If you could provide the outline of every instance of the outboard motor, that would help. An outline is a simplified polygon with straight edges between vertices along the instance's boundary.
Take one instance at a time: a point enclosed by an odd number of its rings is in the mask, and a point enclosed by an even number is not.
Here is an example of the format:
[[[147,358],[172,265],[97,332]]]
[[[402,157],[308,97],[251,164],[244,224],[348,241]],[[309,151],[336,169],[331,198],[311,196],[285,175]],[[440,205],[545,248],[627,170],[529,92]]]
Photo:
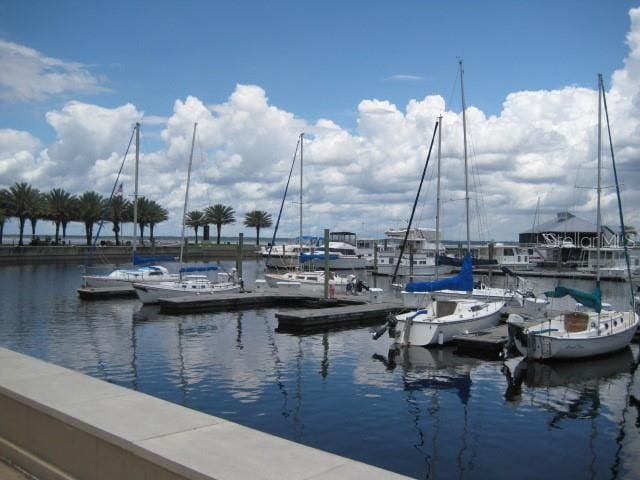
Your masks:
[[[389,335],[391,338],[395,338],[395,328],[397,323],[396,319],[394,315],[390,313],[387,317],[387,322],[373,333],[372,338],[375,340],[379,339],[388,329]]]

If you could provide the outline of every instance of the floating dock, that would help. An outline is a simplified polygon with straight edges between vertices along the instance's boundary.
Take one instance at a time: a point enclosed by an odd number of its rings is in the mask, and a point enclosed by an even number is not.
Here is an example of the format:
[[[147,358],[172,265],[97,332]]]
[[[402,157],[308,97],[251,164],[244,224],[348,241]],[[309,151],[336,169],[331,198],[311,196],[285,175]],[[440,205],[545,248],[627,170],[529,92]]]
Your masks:
[[[116,298],[134,298],[137,296],[133,287],[129,286],[125,286],[121,287],[102,287],[98,288],[88,287],[79,288],[77,291],[80,298],[86,300],[98,300]]]
[[[293,331],[314,329],[331,326],[349,326],[355,324],[361,325],[365,323],[370,324],[379,324],[384,322],[388,314],[398,312],[404,308],[400,303],[370,303],[364,304],[300,310],[281,312],[274,314],[278,320],[278,331]]]
[[[503,351],[508,341],[508,328],[506,322],[502,324],[475,332],[455,336],[453,340],[455,345],[462,351],[470,351],[488,354],[498,354]]]
[[[284,306],[289,307],[299,306],[304,307],[320,308],[325,306],[360,305],[366,303],[365,297],[342,296],[326,300],[318,297],[292,292],[288,293],[276,292],[236,292],[232,293],[224,293],[193,295],[163,299],[159,300],[160,309],[161,313],[176,314],[219,311],[224,310],[263,308]]]

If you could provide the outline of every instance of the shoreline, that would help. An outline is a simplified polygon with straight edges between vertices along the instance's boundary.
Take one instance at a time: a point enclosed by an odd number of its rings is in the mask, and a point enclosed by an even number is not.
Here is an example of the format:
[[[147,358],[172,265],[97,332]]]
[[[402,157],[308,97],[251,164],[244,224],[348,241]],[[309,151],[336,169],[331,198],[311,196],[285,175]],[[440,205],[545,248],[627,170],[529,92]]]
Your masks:
[[[0,249],[0,266],[5,265],[33,264],[42,263],[89,263],[90,258],[95,261],[102,260],[118,263],[131,263],[131,246],[97,246],[75,245],[47,246],[24,246],[2,245]],[[240,256],[238,244],[202,245],[189,244],[185,247],[183,255],[185,260],[196,260],[203,261],[219,259],[234,259]],[[173,256],[177,258],[180,253],[180,245],[164,246],[137,246],[137,253],[144,256]],[[259,258],[255,245],[243,245],[241,254],[242,259],[255,259]]]

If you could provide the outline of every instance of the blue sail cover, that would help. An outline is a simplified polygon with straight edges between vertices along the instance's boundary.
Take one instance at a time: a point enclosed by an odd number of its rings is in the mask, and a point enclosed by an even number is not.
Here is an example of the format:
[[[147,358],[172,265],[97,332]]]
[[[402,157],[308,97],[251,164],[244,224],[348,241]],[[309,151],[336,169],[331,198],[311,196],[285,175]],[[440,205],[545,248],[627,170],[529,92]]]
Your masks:
[[[214,271],[218,269],[218,267],[216,266],[209,266],[205,267],[184,267],[180,269],[180,273],[202,272],[210,271]]]
[[[405,286],[405,291],[414,293],[419,292],[430,292],[444,290],[466,291],[468,292],[473,290],[473,279],[472,262],[471,257],[467,255],[463,259],[461,271],[456,276],[429,282],[411,282]]]
[[[315,260],[322,260],[326,259],[324,254],[318,254],[302,253],[300,256],[300,262],[302,263]],[[338,258],[337,255],[329,255],[328,258],[330,260],[334,260]]]
[[[580,290],[559,286],[552,291],[544,292],[545,296],[553,298],[560,298],[568,295],[586,307],[592,309],[598,313],[600,313],[602,308],[601,297],[601,292],[598,286],[591,292],[585,292]]]
[[[151,263],[155,263],[171,261],[176,261],[176,257],[168,256],[141,256],[134,252],[133,257],[133,265],[142,265]]]

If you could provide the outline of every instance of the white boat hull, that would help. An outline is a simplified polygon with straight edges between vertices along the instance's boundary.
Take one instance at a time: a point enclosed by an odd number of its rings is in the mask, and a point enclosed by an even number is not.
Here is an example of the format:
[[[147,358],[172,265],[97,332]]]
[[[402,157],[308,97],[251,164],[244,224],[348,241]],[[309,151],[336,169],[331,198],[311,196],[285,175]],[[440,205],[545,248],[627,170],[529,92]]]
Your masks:
[[[449,315],[445,317],[435,318],[426,321],[418,320],[419,316],[411,320],[405,316],[396,316],[395,334],[391,339],[392,344],[425,346],[432,345],[441,345],[451,342],[455,336],[473,332],[498,325],[504,306],[504,302],[488,302],[484,308],[474,312],[468,312],[464,315]]]
[[[134,283],[133,286],[140,301],[144,304],[151,304],[158,303],[159,299],[180,297],[189,296],[209,296],[222,293],[231,293],[241,290],[241,285],[232,283],[224,283],[214,284],[213,288],[190,289],[186,288],[180,289],[167,285],[148,283],[141,284],[139,283]]]
[[[632,312],[623,312],[610,315],[600,320],[600,335],[597,328],[591,327],[586,331],[575,333],[560,332],[553,328],[555,324],[561,316],[555,317],[547,321],[537,322],[533,325],[517,317],[509,319],[509,330],[511,339],[520,353],[529,358],[535,360],[566,359],[581,359],[611,353],[622,349],[629,345],[635,334],[638,326],[638,315]],[[588,323],[593,324],[596,314],[592,312]]]

